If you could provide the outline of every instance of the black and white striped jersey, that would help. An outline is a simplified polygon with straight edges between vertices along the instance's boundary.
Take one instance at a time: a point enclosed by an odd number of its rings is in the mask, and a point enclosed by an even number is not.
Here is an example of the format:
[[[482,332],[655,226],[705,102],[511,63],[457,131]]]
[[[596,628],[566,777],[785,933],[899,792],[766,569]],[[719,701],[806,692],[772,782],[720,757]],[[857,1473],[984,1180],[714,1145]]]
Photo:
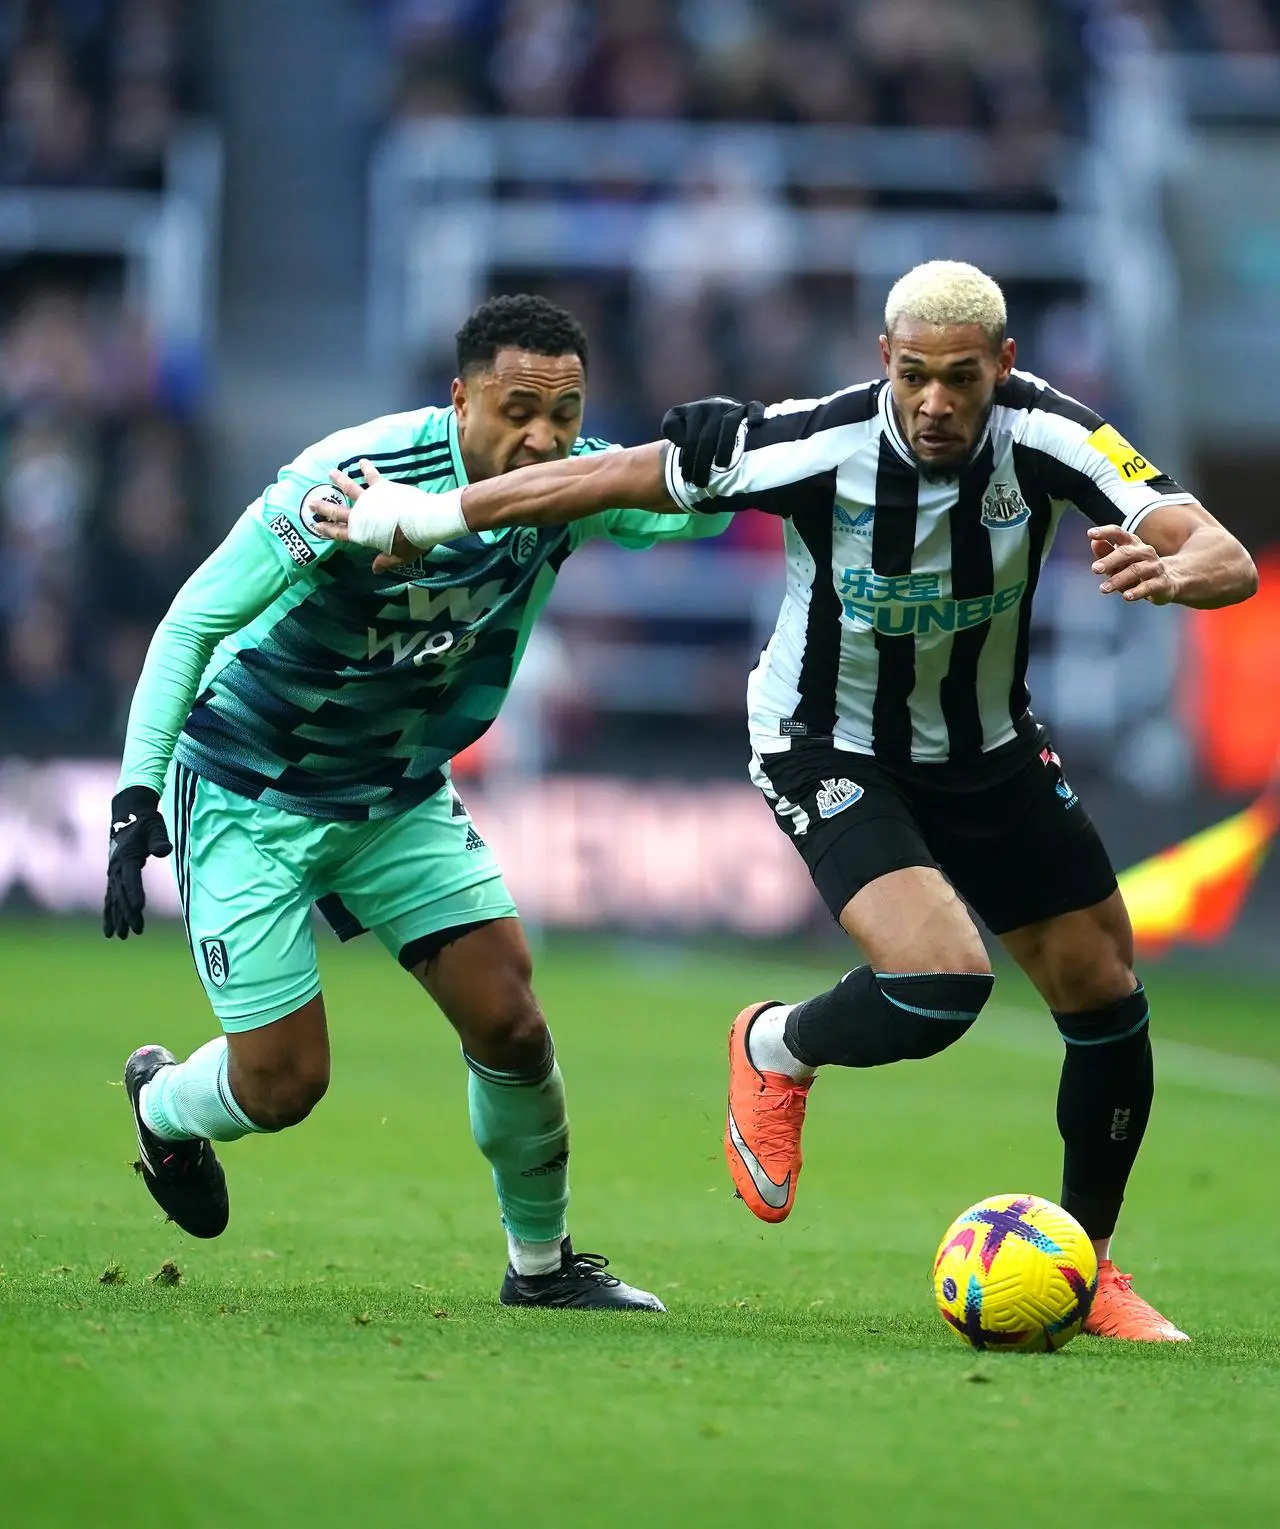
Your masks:
[[[667,489],[685,508],[758,509],[785,517],[787,587],[776,628],[748,684],[751,741],[758,754],[786,750],[796,738],[832,738],[838,747],[898,761],[938,762],[976,757],[1014,739],[1030,707],[1026,681],[1032,597],[1064,508],[1073,503],[1096,523],[1121,523],[1131,531],[1158,505],[1194,501],[1093,411],[1028,373],[1016,371],[997,390],[989,423],[968,465],[951,481],[930,481],[921,474],[892,409],[889,383],[881,379],[818,399],[784,401],[741,434],[733,462],[701,490],[684,483],[675,449],[666,456]]]

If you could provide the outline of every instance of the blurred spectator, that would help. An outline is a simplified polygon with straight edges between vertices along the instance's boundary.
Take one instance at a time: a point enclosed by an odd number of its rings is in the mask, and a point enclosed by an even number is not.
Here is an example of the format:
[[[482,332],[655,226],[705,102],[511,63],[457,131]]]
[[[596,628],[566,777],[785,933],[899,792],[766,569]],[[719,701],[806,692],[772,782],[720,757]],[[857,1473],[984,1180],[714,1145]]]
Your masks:
[[[71,624],[63,610],[49,599],[35,600],[8,623],[4,643],[4,666],[0,673],[0,753],[31,754],[75,752],[88,740],[99,735],[96,688],[75,662]]]
[[[127,704],[151,631],[202,549],[193,548],[188,500],[190,445],[187,427],[167,409],[165,381],[143,322],[120,300],[119,273],[105,263],[38,260],[28,260],[0,280],[0,688],[5,713],[0,749],[44,753],[109,750],[122,734]]]
[[[116,184],[144,188],[161,185],[164,157],[189,92],[184,64],[180,9],[175,0],[5,0],[0,28],[0,183],[67,186]]]

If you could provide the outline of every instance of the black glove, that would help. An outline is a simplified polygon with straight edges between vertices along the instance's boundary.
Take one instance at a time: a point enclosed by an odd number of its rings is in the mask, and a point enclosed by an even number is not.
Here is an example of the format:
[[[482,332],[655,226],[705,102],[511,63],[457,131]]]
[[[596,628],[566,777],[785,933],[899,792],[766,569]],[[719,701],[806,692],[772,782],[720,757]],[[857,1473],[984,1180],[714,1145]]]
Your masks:
[[[156,791],[144,786],[130,786],[113,798],[107,884],[103,915],[104,937],[127,939],[129,932],[143,933],[145,896],[142,880],[142,867],[149,856],[166,857],[173,851],[160,810]]]
[[[701,489],[708,486],[714,468],[724,470],[732,465],[738,434],[745,419],[749,427],[764,418],[764,406],[758,402],[743,403],[729,397],[715,396],[677,406],[667,411],[662,420],[661,434],[679,449],[679,463],[682,477],[687,484]]]

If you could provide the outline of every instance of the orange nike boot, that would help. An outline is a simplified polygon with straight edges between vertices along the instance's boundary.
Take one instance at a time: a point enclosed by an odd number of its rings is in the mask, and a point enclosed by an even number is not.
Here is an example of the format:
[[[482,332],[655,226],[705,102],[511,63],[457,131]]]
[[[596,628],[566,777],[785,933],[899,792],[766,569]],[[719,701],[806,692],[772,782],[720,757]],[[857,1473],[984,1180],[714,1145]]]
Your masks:
[[[791,1211],[802,1160],[800,1141],[811,1078],[800,1082],[780,1073],[759,1071],[751,1061],[747,1043],[751,1028],[760,1013],[776,1006],[777,1000],[749,1005],[736,1018],[728,1034],[729,1078],[725,1154],[738,1194],[757,1217],[767,1222],[782,1222]]]
[[[1099,1264],[1097,1290],[1088,1315],[1083,1325],[1083,1331],[1099,1336],[1139,1341],[1190,1341],[1189,1336],[1171,1323],[1144,1299],[1132,1290],[1132,1276],[1118,1271],[1112,1261],[1106,1260]]]

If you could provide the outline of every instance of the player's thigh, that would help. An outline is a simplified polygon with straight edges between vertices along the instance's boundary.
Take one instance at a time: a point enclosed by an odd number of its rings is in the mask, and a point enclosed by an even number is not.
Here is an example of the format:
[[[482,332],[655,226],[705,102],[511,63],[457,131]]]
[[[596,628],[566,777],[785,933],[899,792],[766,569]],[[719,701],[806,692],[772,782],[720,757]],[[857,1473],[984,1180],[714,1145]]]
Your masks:
[[[1040,753],[1032,753],[1008,775],[965,791],[928,791],[913,796],[929,844],[950,881],[997,936],[1088,909],[1109,899],[1116,890],[1115,872],[1100,837],[1080,800],[1065,778],[1059,757],[1046,742]]]
[[[319,994],[320,984],[309,911],[313,891],[308,881],[308,865],[314,851],[308,837],[317,832],[307,820],[263,806],[176,765],[170,781],[169,821],[173,826],[173,865],[194,962],[210,1002],[225,1032],[233,1033],[260,1029],[295,1013]]]
[[[1137,981],[1133,971],[1134,949],[1132,926],[1121,894],[1118,889],[1097,903],[1008,931],[1001,936],[1003,945],[1028,975],[1051,1009],[1064,1013],[1079,1013],[1116,1002],[1133,992]]]
[[[983,942],[963,902],[939,870],[928,867],[907,867],[876,878],[849,900],[839,917],[842,928],[861,946],[874,970],[881,973],[988,973],[991,968]]]
[[[494,857],[453,788],[448,786],[415,807],[371,826],[361,841],[328,874],[324,912],[344,937],[370,929],[409,972],[447,945],[454,932],[516,917],[516,908]]]
[[[753,757],[750,773],[772,807],[777,822],[803,857],[818,891],[832,915],[863,950],[875,968],[883,971],[988,970],[982,943],[965,908],[939,870],[903,790],[888,769],[875,759],[812,743],[780,754]]]
[[[519,920],[512,917],[440,932],[442,943],[411,968],[457,1032],[467,1057],[474,1063],[504,1070],[535,1069],[545,1062],[550,1045],[546,1021],[532,987],[532,957]]]
[[[509,1018],[541,1017],[532,990],[532,956],[519,918],[509,917],[439,932],[445,938],[428,940],[432,947],[411,969],[450,1021],[460,1030],[482,1028]]]

